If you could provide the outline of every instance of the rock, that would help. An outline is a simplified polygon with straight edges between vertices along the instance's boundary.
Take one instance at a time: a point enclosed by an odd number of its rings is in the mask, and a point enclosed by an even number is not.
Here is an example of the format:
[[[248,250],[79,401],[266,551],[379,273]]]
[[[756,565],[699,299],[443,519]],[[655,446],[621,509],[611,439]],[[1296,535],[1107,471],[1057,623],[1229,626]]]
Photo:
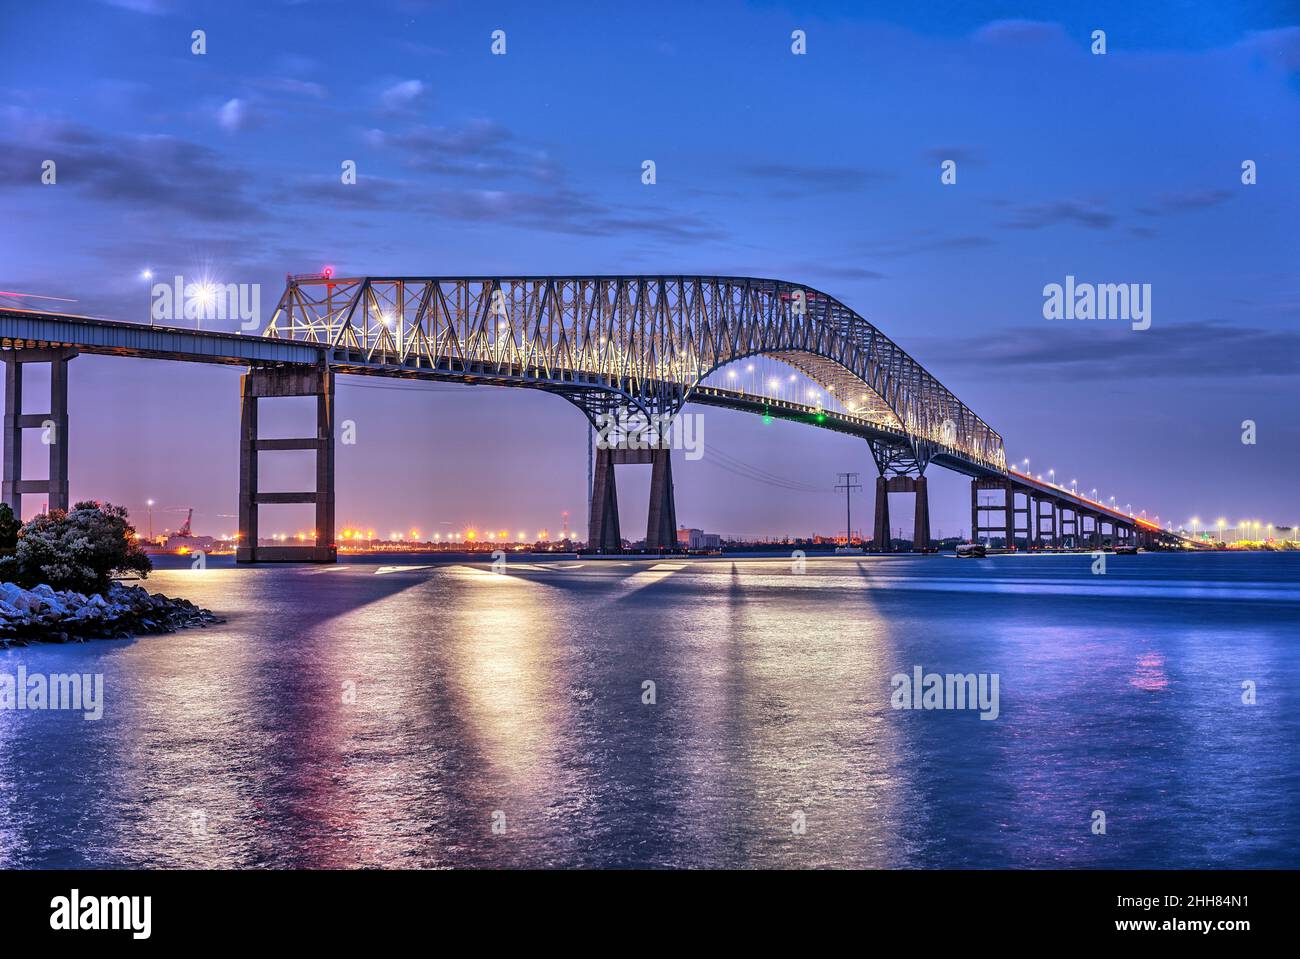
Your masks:
[[[151,594],[141,587],[112,583],[104,594],[87,595],[72,591],[57,591],[43,584],[28,591],[12,583],[0,583],[0,648],[25,643],[29,640],[52,642],[80,642],[88,638],[130,638],[138,632],[160,633],[225,621],[187,600],[170,598],[160,593]]]

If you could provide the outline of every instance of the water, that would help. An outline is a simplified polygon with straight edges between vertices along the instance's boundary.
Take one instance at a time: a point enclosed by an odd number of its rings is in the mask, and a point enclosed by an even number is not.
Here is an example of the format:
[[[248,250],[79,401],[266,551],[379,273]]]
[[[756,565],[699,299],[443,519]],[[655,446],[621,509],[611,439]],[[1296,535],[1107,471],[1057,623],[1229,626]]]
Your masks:
[[[321,567],[157,571],[149,587],[189,598],[228,617],[227,625],[148,638],[0,651],[0,672],[103,672],[106,706],[97,723],[72,712],[0,712],[0,867],[426,867],[467,866],[1294,867],[1300,864],[1300,703],[1300,553],[1110,557],[1106,576],[1092,576],[1090,556],[810,558],[802,576],[783,558],[600,562],[540,557],[512,560],[504,576],[481,564],[424,557],[374,558]],[[919,665],[928,671],[999,674],[1000,717],[982,722],[976,712],[892,710],[890,676]],[[1107,834],[1092,835],[1093,810],[1106,812]],[[1256,683],[1257,705],[1242,704],[1242,681]],[[643,681],[655,682],[657,704],[642,704]]]

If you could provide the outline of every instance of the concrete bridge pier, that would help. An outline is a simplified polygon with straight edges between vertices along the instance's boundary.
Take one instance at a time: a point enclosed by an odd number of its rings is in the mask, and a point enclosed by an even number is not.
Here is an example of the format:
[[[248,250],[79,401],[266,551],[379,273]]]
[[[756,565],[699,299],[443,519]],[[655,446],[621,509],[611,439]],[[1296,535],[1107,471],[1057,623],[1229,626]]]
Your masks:
[[[622,551],[621,534],[619,524],[617,497],[614,467],[614,449],[598,448],[595,452],[587,544],[589,549],[601,553],[617,553]]]
[[[1015,545],[1016,522],[1015,491],[1011,484],[1006,480],[973,478],[971,482],[971,538],[973,542],[983,542],[996,536],[1004,538],[1004,544],[1009,548]],[[1001,494],[1001,502],[997,502],[998,497],[990,497],[995,501],[980,503],[980,492]],[[991,520],[984,517],[989,513],[995,514]]]
[[[1067,541],[1072,548],[1079,544],[1079,516],[1077,510],[1064,505],[1058,513],[1061,525],[1061,546],[1065,545]]]
[[[241,378],[241,424],[239,502],[239,542],[236,552],[236,562],[335,562],[337,550],[335,542],[334,398],[335,388],[334,373],[326,368],[284,368],[252,369]],[[258,403],[264,399],[316,396],[317,416],[316,435],[310,438],[263,439],[258,436]],[[258,483],[258,456],[261,451],[311,450],[316,453],[315,490],[300,492],[261,492]],[[259,507],[265,504],[290,504],[310,503],[315,505],[315,541],[313,545],[259,545]]]
[[[675,499],[672,478],[670,448],[650,450],[652,471],[646,544],[648,549],[670,551],[676,549],[676,528]]]
[[[888,491],[888,480],[883,476],[877,476],[874,517],[873,544],[876,550],[884,552],[891,551],[892,547],[890,531],[891,527],[889,512]]]
[[[622,551],[615,473],[615,465],[650,465],[652,469],[646,540],[646,548],[650,550],[672,551],[677,548],[676,536],[677,526],[671,464],[671,451],[666,448],[645,449],[603,448],[596,450],[593,471],[593,485],[588,528],[588,548],[601,553],[617,553]]]
[[[53,348],[7,349],[4,354],[6,373],[4,406],[3,473],[0,482],[0,498],[11,507],[18,518],[22,516],[22,495],[27,494],[45,494],[48,510],[69,508],[68,382],[67,365],[77,354],[77,350]],[[22,413],[23,366],[34,361],[50,363],[50,400],[48,413]],[[24,429],[41,429],[43,442],[48,446],[48,480],[22,480],[23,433]]]
[[[890,552],[891,544],[888,493],[911,493],[915,496],[913,552],[923,552],[929,548],[931,538],[928,503],[928,482],[924,476],[911,476],[901,475],[889,477],[877,476],[874,531],[873,539],[876,549]]]

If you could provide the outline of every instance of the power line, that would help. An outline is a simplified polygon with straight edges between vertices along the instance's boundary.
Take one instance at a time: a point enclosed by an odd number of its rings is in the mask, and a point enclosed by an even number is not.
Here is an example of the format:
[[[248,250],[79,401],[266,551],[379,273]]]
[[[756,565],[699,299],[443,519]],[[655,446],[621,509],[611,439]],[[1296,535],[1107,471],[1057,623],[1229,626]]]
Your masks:
[[[838,473],[839,482],[835,489],[844,489],[846,497],[846,547],[851,545],[852,534],[850,498],[852,490],[861,490],[862,486],[858,482],[859,474],[855,472]]]

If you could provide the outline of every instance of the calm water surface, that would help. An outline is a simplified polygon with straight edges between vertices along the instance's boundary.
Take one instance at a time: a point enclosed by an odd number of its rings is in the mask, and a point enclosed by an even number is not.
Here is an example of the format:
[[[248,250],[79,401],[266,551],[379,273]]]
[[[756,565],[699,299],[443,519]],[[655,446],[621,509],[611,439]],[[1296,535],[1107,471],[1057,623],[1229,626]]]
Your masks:
[[[0,650],[0,673],[103,673],[106,704],[99,722],[71,712],[0,712],[0,867],[882,866],[1300,867],[1300,553],[1110,557],[1106,576],[1090,575],[1090,556],[811,558],[799,576],[786,558],[603,562],[535,557],[511,561],[504,576],[484,564],[408,556],[311,567],[172,569],[153,574],[149,588],[188,598],[227,617],[227,625],[135,640]],[[890,677],[918,665],[933,671],[1000,675],[1000,718],[982,722],[976,712],[892,710]],[[1107,835],[1091,834],[1092,811],[1106,812]],[[1258,704],[1242,705],[1244,680],[1256,683]],[[643,681],[656,683],[657,704],[642,704]],[[797,811],[807,818],[803,836],[791,831]],[[491,832],[499,810],[507,832]]]

